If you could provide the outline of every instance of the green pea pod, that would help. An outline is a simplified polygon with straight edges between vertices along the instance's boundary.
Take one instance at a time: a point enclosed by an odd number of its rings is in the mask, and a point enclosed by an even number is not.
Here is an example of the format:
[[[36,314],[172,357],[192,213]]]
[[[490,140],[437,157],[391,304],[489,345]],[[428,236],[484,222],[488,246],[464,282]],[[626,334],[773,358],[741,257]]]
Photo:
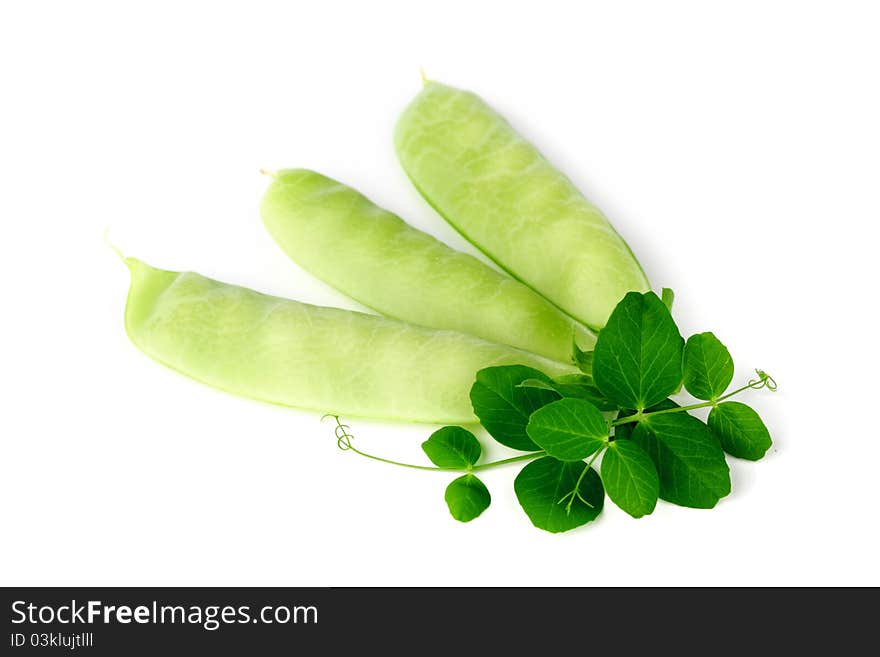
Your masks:
[[[133,343],[151,357],[195,379],[228,392],[273,403],[353,416],[438,423],[476,422],[468,395],[477,371],[489,366],[522,363],[556,376],[574,369],[515,348],[493,343],[458,332],[432,330],[381,317],[333,308],[315,306],[270,296],[191,273],[181,273],[153,268],[134,258],[124,258],[132,274],[125,315],[126,330]]]
[[[587,200],[566,176],[556,169],[502,117],[475,94],[429,81],[400,117],[395,132],[395,147],[402,166],[422,195],[456,229],[497,264],[588,327],[602,328],[615,306],[629,291],[649,291],[648,279],[629,248],[598,209]]]
[[[472,256],[457,251],[379,207],[353,189],[313,171],[299,169],[276,172],[260,206],[264,224],[277,243],[302,268],[356,300],[384,315],[431,328],[458,330],[498,343],[508,344],[561,362],[570,362],[573,336],[581,348],[593,348],[595,337],[525,285],[493,269]]]

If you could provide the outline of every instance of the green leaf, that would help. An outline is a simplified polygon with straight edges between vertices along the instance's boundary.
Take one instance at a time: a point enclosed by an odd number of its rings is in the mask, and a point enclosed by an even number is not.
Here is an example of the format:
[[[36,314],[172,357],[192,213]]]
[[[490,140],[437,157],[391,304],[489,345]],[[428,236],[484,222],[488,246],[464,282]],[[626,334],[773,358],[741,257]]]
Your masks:
[[[439,467],[454,468],[467,468],[473,465],[479,460],[481,453],[481,447],[479,441],[470,431],[458,426],[446,426],[436,431],[422,444],[422,448],[430,460]]]
[[[594,453],[604,445],[608,437],[609,427],[602,413],[592,404],[584,400],[572,398],[565,398],[546,405],[532,414],[527,425],[527,432],[532,441],[552,456],[562,461],[579,461]]]
[[[538,379],[527,379],[516,386],[520,388],[535,388],[544,390],[557,391],[554,383]]]
[[[626,423],[614,427],[613,437],[615,441],[630,440],[637,423]]]
[[[445,500],[452,516],[457,520],[463,522],[468,522],[476,518],[490,505],[491,497],[488,490],[481,480],[472,474],[466,474],[452,481],[447,488],[445,494]]]
[[[661,291],[661,299],[663,303],[671,313],[673,305],[675,295],[673,289],[664,287]]]
[[[592,376],[593,351],[582,351],[574,340],[573,347],[572,359],[575,365],[586,375]]]
[[[734,372],[734,363],[727,348],[710,331],[691,336],[687,341],[684,349],[683,370],[684,386],[694,397],[704,400],[714,400],[724,393],[733,378]]]
[[[594,385],[594,383],[591,375],[580,373],[575,374],[569,374],[561,375],[553,379],[554,383],[566,385]]]
[[[522,382],[518,387],[529,387],[558,392],[562,397],[582,399],[591,403],[602,411],[608,411],[617,410],[617,405],[603,396],[601,392],[593,385],[591,377],[579,374],[561,376],[549,383],[538,379],[528,379]]]
[[[641,294],[630,291],[617,306],[599,335],[594,352],[593,365],[593,376],[597,387],[606,397],[624,408],[643,410],[661,401],[675,391],[682,381],[682,361],[683,341],[666,305],[652,292]]]
[[[488,367],[479,371],[469,394],[475,414],[489,434],[500,443],[511,448],[524,451],[538,450],[538,448],[527,435],[526,426],[530,415],[539,408],[560,398],[559,394],[551,391],[528,387],[518,388],[519,384],[528,379],[535,379],[550,383],[549,377],[537,370],[521,365]]]
[[[557,379],[554,383],[556,390],[564,397],[581,399],[590,402],[601,411],[610,411],[617,410],[617,405],[608,399],[593,385],[583,382],[568,382]]]
[[[646,413],[652,413],[663,410],[668,410],[674,408],[679,408],[680,404],[671,399],[667,398],[645,410]]]
[[[615,440],[610,443],[602,458],[601,469],[601,478],[609,498],[618,506],[635,519],[653,513],[659,494],[659,478],[653,462],[647,453],[631,440]]]
[[[532,522],[538,528],[555,533],[570,530],[593,520],[601,513],[604,502],[604,490],[599,476],[591,467],[588,473],[583,473],[587,465],[583,462],[563,462],[549,456],[529,462],[515,478],[514,486],[517,499]],[[566,497],[573,491],[582,474],[584,474],[570,508],[566,508],[567,502]]]
[[[626,423],[617,425],[613,425],[613,437],[615,441],[631,439],[632,432],[636,428],[637,424],[633,422]],[[616,419],[621,419],[633,415],[636,411],[628,409],[621,409],[618,414]]]
[[[658,472],[660,483],[659,494],[660,498],[679,505],[694,508],[713,508],[719,499],[730,493],[729,469],[718,441],[703,422],[685,412],[678,412],[658,415],[641,421],[632,434],[632,440],[650,455]]]
[[[718,438],[724,451],[736,457],[751,460],[760,460],[772,444],[769,432],[759,416],[752,408],[743,403],[730,401],[722,403],[713,408],[708,417],[708,426]]]
[[[563,397],[580,399],[588,402],[594,405],[601,411],[613,411],[618,409],[618,406],[613,402],[609,400],[595,387],[572,384],[557,384],[556,389]]]

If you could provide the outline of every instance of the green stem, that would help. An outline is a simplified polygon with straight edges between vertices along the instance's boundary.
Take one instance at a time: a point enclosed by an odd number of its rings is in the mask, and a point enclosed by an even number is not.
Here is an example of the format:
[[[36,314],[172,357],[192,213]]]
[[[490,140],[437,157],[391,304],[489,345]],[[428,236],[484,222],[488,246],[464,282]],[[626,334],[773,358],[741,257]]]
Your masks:
[[[471,472],[488,469],[513,463],[537,458],[546,454],[544,451],[534,452],[518,456],[471,466],[472,467],[452,467],[424,466],[400,462],[376,456],[362,451],[349,444],[345,449],[350,450],[364,457],[377,461],[393,465],[414,469],[426,471],[449,472]]]
[[[331,413],[322,416],[321,421],[328,417],[333,418],[337,423],[336,431],[337,445],[344,451],[350,450],[366,458],[388,464],[424,471],[449,472],[472,472],[505,465],[526,460],[531,460],[547,454],[543,450],[477,465],[470,465],[466,467],[452,467],[424,466],[400,462],[376,456],[362,451],[353,446],[351,440],[353,436],[348,433],[348,425],[343,424],[338,416]]]
[[[384,463],[417,470],[443,472],[473,472],[538,458],[547,455],[543,450],[481,464],[464,467],[452,467],[424,466],[400,462],[372,455],[355,448],[351,443],[351,435],[346,432],[347,428],[336,415],[328,414],[321,418],[331,417],[335,419],[337,424],[337,442],[342,449],[352,451],[366,458]],[[610,425],[613,426],[640,421],[647,417],[669,413],[681,412],[713,406],[748,389],[756,389],[766,386],[773,390],[777,389],[774,380],[759,370],[760,381],[751,381],[746,385],[716,399],[684,406],[646,413],[641,411],[627,417],[615,419]],[[579,487],[584,477],[598,456],[607,448],[607,444],[594,454],[579,477],[566,507],[568,512],[579,491]]]
[[[429,471],[459,471],[459,468],[448,468],[433,466],[423,466],[405,463],[387,459],[366,453],[350,445],[344,448],[369,459],[389,464],[413,469]]]
[[[746,390],[754,388],[754,384],[750,383],[716,399],[699,403],[651,412],[647,413],[643,412],[639,412],[627,417],[615,419],[611,424],[613,426],[640,421],[645,418],[657,415],[671,413],[687,411],[716,405],[721,402]]]
[[[590,469],[593,463],[603,451],[607,448],[607,444],[602,447],[594,454],[580,474],[572,491],[566,496],[562,498],[564,500],[565,498],[571,496],[566,506],[566,513],[569,514],[575,497],[577,497],[588,506],[592,508],[593,506],[590,502],[579,495],[579,488],[581,483],[586,474]]]
[[[587,466],[582,472],[577,481],[575,486],[575,490],[578,490],[581,483],[586,473],[591,467],[600,454],[607,448],[607,443],[595,452],[591,459],[587,462]]]
[[[472,466],[471,471],[476,471],[509,464],[526,460],[530,460],[547,455],[545,451],[541,450],[542,451],[533,452],[518,456],[500,460]]]

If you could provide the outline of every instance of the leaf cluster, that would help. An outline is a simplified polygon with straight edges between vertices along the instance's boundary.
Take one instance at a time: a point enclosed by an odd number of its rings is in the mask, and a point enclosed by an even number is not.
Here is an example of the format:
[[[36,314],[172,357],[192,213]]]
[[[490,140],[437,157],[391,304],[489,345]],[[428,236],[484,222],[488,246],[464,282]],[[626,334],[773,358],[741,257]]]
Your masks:
[[[532,524],[549,532],[563,532],[595,520],[603,509],[605,497],[635,519],[653,513],[659,499],[690,508],[712,508],[731,491],[729,468],[725,455],[752,460],[761,459],[773,442],[765,425],[751,406],[727,399],[748,389],[775,388],[774,380],[758,369],[758,378],[728,393],[735,372],[730,352],[712,332],[698,333],[685,341],[671,315],[673,293],[665,289],[662,295],[630,292],[621,300],[600,332],[593,352],[583,352],[575,345],[572,359],[582,373],[554,379],[537,370],[521,365],[491,367],[479,371],[469,394],[476,417],[494,440],[525,455],[489,463],[479,463],[482,449],[477,437],[461,426],[439,428],[421,447],[438,470],[465,471],[446,488],[445,500],[453,517],[465,523],[479,516],[491,504],[490,492],[474,472],[517,461],[528,461],[515,478],[513,491]],[[682,405],[670,399],[684,388],[698,402]],[[689,412],[704,407],[711,408],[706,422]]]

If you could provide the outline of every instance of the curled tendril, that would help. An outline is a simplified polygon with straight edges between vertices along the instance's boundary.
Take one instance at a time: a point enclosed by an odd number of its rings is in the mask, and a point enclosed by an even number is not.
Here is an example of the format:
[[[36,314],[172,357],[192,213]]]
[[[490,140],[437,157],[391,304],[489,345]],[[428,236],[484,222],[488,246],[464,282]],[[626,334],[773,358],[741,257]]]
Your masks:
[[[352,449],[351,440],[355,437],[348,432],[350,426],[342,423],[338,415],[331,414],[322,415],[321,421],[329,417],[334,419],[337,425],[334,429],[334,433],[337,440],[337,444],[338,448],[344,451]]]
[[[755,390],[766,388],[771,391],[777,391],[777,384],[772,377],[762,370],[756,368],[756,372],[759,378],[749,380],[748,387]]]

